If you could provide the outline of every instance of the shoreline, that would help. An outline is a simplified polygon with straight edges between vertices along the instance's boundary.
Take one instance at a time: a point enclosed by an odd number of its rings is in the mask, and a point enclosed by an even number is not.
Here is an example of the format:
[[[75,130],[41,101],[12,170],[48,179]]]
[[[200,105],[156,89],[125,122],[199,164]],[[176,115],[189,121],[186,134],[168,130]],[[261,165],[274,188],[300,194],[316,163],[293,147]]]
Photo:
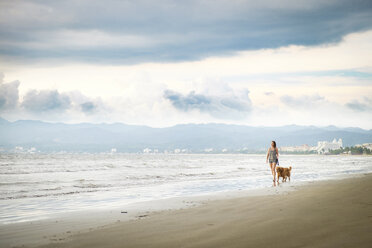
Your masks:
[[[242,190],[237,190],[221,192],[212,192],[205,194],[190,196],[173,197],[132,203],[117,207],[113,206],[104,208],[89,209],[70,212],[60,213],[53,214],[40,219],[9,223],[0,224],[0,247],[17,247],[21,246],[32,247],[48,244],[51,242],[59,242],[67,239],[73,235],[84,233],[108,227],[115,224],[133,221],[141,219],[155,213],[177,211],[205,205],[211,202],[221,200],[229,200],[241,197],[268,196],[269,195],[282,194],[286,192],[295,190],[295,187],[312,183],[314,182],[298,182],[292,185],[283,183],[276,187],[266,187]],[[22,233],[18,232],[22,229]]]
[[[325,187],[335,190],[338,195],[340,190],[335,188],[336,185],[347,187],[343,190],[349,190],[353,189],[357,192],[364,190],[357,187],[362,182],[371,188],[368,179],[372,179],[372,173],[367,174],[355,174],[350,177],[311,182],[289,183],[284,183],[276,187],[228,192],[201,196],[169,198],[140,204],[110,209],[68,213],[59,215],[50,219],[10,224],[0,226],[0,233],[1,247],[12,247],[24,245],[28,247],[37,247],[41,246],[52,247],[88,247],[81,244],[93,239],[103,233],[108,236],[112,233],[116,233],[120,230],[128,234],[125,241],[128,245],[122,247],[141,247],[145,246],[166,247],[172,247],[175,241],[168,240],[165,236],[156,240],[145,231],[151,228],[164,228],[173,227],[167,231],[176,233],[182,239],[182,233],[177,232],[182,226],[176,224],[185,220],[182,215],[187,216],[190,221],[185,227],[192,224],[201,231],[205,230],[205,225],[196,225],[198,219],[208,218],[208,222],[218,222],[220,215],[227,222],[232,219],[248,217],[246,225],[250,224],[250,219],[260,218],[264,224],[267,217],[263,214],[256,216],[254,205],[260,211],[259,201],[265,205],[269,204],[272,200],[283,207],[280,211],[287,207],[293,208],[297,211],[302,210],[282,202],[280,198],[292,198],[293,203],[307,199],[296,199],[301,197],[301,192],[317,191],[312,193],[314,197],[323,195],[320,189]],[[239,214],[235,212],[244,206],[249,207],[248,213]],[[215,209],[226,208],[226,213],[213,214]],[[136,243],[137,237],[143,235],[143,243]],[[212,213],[205,216],[199,213],[208,210]],[[273,215],[269,211],[277,209],[269,206],[268,215]],[[131,231],[134,224],[137,228],[137,232]],[[231,235],[240,233],[226,230]],[[353,187],[348,187],[346,182],[350,182]],[[164,226],[160,223],[165,222],[170,222]],[[121,237],[113,235],[114,240]],[[213,229],[215,224],[211,225],[206,224]],[[200,242],[208,237],[204,237],[197,242]],[[370,221],[371,216],[365,216]],[[218,228],[225,229],[224,225]],[[371,210],[371,205],[366,205]],[[235,210],[235,202],[238,206]],[[371,231],[372,225],[368,225]],[[370,203],[371,197],[367,198]],[[341,194],[337,199],[342,198]],[[93,247],[93,243],[88,246]]]
[[[2,227],[26,223],[39,223],[45,221],[54,221],[63,218],[69,218],[75,215],[84,215],[84,213],[92,213],[100,215],[114,211],[119,212],[123,209],[138,209],[137,213],[152,211],[172,210],[191,206],[190,204],[185,204],[182,202],[194,202],[192,206],[198,205],[206,199],[216,200],[217,199],[227,199],[233,197],[257,195],[276,194],[279,189],[283,192],[286,190],[294,190],[296,187],[319,182],[341,180],[350,178],[361,177],[367,174],[372,174],[372,172],[363,172],[359,173],[353,173],[314,179],[304,181],[295,179],[289,184],[283,183],[285,184],[280,183],[279,187],[268,186],[270,183],[253,188],[240,189],[232,189],[217,191],[201,192],[189,195],[167,197],[156,199],[147,199],[126,203],[116,203],[112,205],[89,207],[71,211],[57,212],[40,215],[34,218],[28,218],[17,221],[0,222],[0,232]],[[170,205],[170,208],[163,208],[164,204]],[[266,177],[269,182],[272,178],[271,175]]]

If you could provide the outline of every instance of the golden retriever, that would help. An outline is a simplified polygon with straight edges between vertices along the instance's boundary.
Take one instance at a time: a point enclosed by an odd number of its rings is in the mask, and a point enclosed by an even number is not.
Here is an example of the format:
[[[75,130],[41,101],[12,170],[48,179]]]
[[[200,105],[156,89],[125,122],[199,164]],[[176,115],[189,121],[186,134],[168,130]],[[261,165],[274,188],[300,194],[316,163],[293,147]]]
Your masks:
[[[277,176],[277,180],[279,183],[279,178],[282,177],[282,182],[286,182],[288,176],[288,178],[290,182],[291,171],[292,167],[286,168],[277,166],[279,167],[276,168]]]

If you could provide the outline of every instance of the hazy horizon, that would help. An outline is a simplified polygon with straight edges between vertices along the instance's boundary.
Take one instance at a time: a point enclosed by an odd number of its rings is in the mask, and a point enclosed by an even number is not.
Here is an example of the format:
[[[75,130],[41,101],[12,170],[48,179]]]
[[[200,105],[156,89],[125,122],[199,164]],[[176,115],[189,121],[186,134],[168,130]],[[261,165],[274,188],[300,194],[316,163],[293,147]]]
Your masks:
[[[355,126],[348,126],[326,125],[323,126],[319,125],[300,125],[292,123],[293,124],[277,125],[256,125],[240,124],[221,122],[189,122],[179,123],[167,126],[162,126],[162,127],[147,125],[131,124],[119,121],[115,122],[107,122],[103,121],[99,122],[74,122],[52,121],[46,121],[39,119],[23,119],[9,120],[4,118],[0,116],[0,121],[4,120],[11,123],[22,121],[26,121],[42,122],[52,124],[64,124],[68,125],[91,124],[96,125],[105,124],[109,125],[120,124],[132,126],[143,126],[153,128],[167,128],[182,125],[224,125],[243,126],[247,127],[266,128],[274,128],[295,126],[302,127],[306,127],[327,128],[331,128],[333,127],[342,129],[346,128],[356,128],[361,129],[367,131],[371,131],[372,129],[368,129]]]
[[[132,152],[143,152],[149,149],[161,152],[174,151],[189,153],[212,152],[239,152],[265,151],[270,144],[271,140],[276,140],[279,147],[308,145],[314,147],[318,146],[318,141],[326,141],[331,142],[335,139],[342,139],[342,146],[346,147],[372,142],[372,130],[351,127],[345,128],[333,126],[322,127],[293,125],[277,127],[252,126],[221,123],[192,124],[180,124],[168,127],[157,128],[141,125],[129,125],[122,123],[101,123],[97,124],[89,123],[67,124],[25,120],[13,122],[8,122],[0,118],[0,151],[15,151],[19,149],[32,152],[40,151],[53,152],[60,151],[83,152]]]

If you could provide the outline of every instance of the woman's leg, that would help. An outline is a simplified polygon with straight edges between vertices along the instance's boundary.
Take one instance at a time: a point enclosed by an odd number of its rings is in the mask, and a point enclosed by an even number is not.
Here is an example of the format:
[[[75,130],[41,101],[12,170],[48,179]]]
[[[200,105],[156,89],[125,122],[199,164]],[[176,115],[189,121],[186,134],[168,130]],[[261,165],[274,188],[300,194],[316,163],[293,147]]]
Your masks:
[[[273,177],[273,181],[275,181],[275,175],[276,177],[275,172],[275,163],[270,163],[270,166]]]
[[[269,163],[271,172],[273,176],[273,163]]]
[[[273,179],[275,182],[276,176],[276,163],[273,163]]]

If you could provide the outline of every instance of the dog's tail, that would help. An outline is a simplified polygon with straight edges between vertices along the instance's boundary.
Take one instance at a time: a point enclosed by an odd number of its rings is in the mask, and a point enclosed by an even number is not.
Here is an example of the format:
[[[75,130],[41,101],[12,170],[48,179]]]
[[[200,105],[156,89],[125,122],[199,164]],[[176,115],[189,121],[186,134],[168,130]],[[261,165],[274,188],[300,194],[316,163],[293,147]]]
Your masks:
[[[290,172],[292,168],[292,167],[290,165],[289,170]]]

